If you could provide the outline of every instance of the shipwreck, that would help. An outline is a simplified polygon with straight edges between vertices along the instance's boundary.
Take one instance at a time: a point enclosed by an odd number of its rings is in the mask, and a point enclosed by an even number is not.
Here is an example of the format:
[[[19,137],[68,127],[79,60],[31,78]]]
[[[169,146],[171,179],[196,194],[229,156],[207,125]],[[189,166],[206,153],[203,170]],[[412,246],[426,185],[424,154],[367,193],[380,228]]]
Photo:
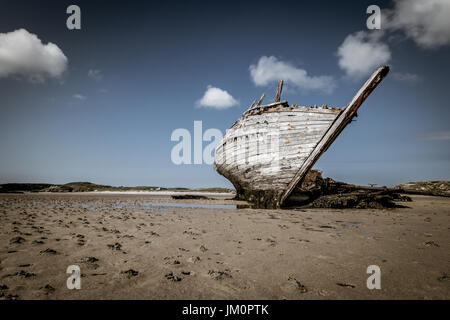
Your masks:
[[[253,202],[257,207],[270,208],[279,208],[291,197],[295,195],[295,191],[315,163],[356,115],[359,107],[389,72],[389,66],[383,66],[376,70],[361,88],[345,108],[332,108],[325,105],[321,107],[304,107],[289,103],[281,100],[283,80],[279,80],[275,101],[269,104],[262,105],[265,93],[259,100],[255,100],[251,105],[224,135],[222,140],[217,146],[215,151],[214,166],[215,170],[229,180],[235,186],[237,199]]]

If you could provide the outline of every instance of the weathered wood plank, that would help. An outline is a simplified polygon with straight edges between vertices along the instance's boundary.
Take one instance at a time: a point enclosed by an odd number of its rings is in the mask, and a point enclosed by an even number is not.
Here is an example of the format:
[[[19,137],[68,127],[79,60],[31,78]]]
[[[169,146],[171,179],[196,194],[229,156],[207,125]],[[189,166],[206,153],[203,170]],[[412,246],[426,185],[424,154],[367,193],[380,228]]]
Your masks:
[[[260,106],[266,95],[264,92],[261,97],[258,101],[256,105],[256,106]]]
[[[247,111],[253,108],[254,105],[256,104],[257,100],[255,99],[248,109],[247,110]]]

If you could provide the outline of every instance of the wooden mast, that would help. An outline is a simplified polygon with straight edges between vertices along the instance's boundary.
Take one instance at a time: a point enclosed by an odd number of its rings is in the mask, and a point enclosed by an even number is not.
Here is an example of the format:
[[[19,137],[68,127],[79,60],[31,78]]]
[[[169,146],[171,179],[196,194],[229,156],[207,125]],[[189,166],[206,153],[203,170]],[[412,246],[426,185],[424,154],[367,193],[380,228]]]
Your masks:
[[[275,99],[274,103],[275,102],[280,102],[282,89],[283,85],[283,80],[279,80],[278,85],[277,91]]]

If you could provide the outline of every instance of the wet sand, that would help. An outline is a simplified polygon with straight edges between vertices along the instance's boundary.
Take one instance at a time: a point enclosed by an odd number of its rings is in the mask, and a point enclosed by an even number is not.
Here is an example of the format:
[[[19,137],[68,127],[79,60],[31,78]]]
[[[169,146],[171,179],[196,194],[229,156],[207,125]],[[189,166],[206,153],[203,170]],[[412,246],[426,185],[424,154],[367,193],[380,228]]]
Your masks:
[[[414,202],[406,203],[409,208],[382,210],[368,209],[364,210],[300,209],[278,210],[178,207],[160,206],[156,203],[180,203],[222,205],[234,205],[238,203],[219,196],[216,200],[172,200],[169,196],[112,194],[97,195],[93,194],[2,194],[0,200],[0,299],[356,299],[450,299],[450,198],[421,196],[412,196]],[[367,275],[366,270],[369,265],[378,265],[381,269],[381,290],[369,290],[366,286]],[[81,270],[81,290],[68,290],[66,284],[69,275],[65,272],[69,265],[78,265]]]

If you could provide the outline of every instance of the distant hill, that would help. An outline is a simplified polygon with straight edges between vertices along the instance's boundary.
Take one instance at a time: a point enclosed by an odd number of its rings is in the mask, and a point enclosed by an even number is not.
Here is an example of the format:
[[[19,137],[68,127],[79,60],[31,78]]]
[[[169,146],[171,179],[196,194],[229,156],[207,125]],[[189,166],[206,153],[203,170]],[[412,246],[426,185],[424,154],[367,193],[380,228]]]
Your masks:
[[[51,184],[50,184],[28,183],[9,183],[5,184],[1,184],[0,187],[0,193],[10,193],[29,192],[38,192],[44,189],[48,188],[52,186]]]
[[[445,196],[450,197],[450,181],[423,181],[421,182],[410,182],[403,184],[398,185],[394,188],[403,190],[408,193],[415,194],[431,195],[438,196]]]
[[[222,188],[198,188],[192,189],[179,187],[175,188],[166,188],[154,186],[137,186],[133,187],[101,185],[88,182],[71,182],[66,184],[52,184],[30,183],[9,183],[0,185],[0,193],[15,193],[38,192],[53,192],[57,193],[64,192],[82,192],[105,191],[179,191],[213,192],[226,193],[232,192],[232,189]]]

